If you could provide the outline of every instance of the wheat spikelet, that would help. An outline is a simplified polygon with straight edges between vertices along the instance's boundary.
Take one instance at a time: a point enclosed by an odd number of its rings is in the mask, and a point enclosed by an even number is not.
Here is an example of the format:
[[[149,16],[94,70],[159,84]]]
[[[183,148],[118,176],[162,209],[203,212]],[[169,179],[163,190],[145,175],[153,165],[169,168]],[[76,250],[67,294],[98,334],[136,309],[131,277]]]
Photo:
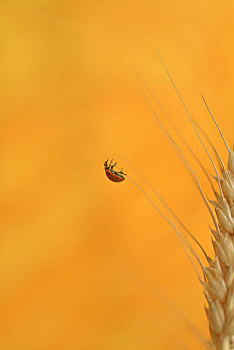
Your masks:
[[[210,347],[215,350],[230,350],[234,349],[234,154],[233,150],[229,149],[228,169],[222,168],[222,176],[220,180],[221,188],[221,194],[216,193],[216,201],[212,202],[214,206],[218,220],[218,230],[211,230],[213,235],[213,244],[215,255],[215,259],[210,261],[209,266],[204,268],[205,281],[203,282],[204,292],[208,305],[205,309],[209,323],[210,332],[212,340]]]

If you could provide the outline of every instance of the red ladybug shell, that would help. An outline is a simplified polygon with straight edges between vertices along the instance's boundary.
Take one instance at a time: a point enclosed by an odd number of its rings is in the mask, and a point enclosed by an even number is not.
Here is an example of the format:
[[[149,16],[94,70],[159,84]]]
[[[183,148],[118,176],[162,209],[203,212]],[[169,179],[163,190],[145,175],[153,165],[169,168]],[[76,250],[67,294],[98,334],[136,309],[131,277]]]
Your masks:
[[[107,168],[105,169],[106,173],[106,174],[108,178],[108,179],[114,182],[123,182],[121,181],[125,180],[124,176],[118,173],[113,170]]]

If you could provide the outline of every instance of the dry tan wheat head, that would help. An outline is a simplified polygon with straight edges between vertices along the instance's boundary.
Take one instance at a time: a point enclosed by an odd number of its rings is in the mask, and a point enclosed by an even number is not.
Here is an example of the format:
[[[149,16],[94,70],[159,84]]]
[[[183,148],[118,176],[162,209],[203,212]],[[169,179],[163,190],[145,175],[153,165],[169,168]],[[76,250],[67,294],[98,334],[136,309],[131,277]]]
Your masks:
[[[202,196],[212,217],[215,226],[215,230],[211,230],[213,235],[213,244],[215,256],[213,260],[206,256],[209,266],[205,267],[193,252],[202,269],[204,276],[204,281],[200,280],[204,288],[204,293],[209,306],[205,308],[209,323],[209,327],[212,340],[208,346],[213,350],[234,350],[234,152],[228,145],[203,96],[203,100],[210,114],[220,133],[229,153],[227,170],[214,146],[213,148],[219,160],[221,171],[221,178],[218,172],[212,158],[209,153],[188,110],[163,61],[158,53],[159,58],[179,97],[187,114],[194,128],[212,163],[216,173],[216,177],[219,187],[219,194],[214,190],[216,201],[211,201],[214,207],[216,213],[217,219],[216,219],[206,198],[202,190],[199,182],[194,172],[190,166]]]
[[[192,154],[206,175],[212,187],[216,200],[212,201],[208,201],[204,193],[198,178],[195,172],[179,147],[172,137],[169,132],[160,119],[144,90],[142,91],[146,101],[162,129],[166,134],[180,156],[185,163],[192,178],[205,203],[215,225],[215,229],[211,229],[214,252],[214,259],[211,259],[198,241],[178,218],[153,186],[150,185],[169,214],[168,216],[162,213],[146,193],[127,174],[126,176],[144,194],[146,198],[154,208],[168,223],[175,231],[179,238],[186,253],[193,265],[200,281],[204,289],[204,293],[208,304],[205,308],[209,324],[211,342],[199,335],[200,340],[206,348],[214,350],[234,350],[234,152],[228,145],[202,94],[202,97],[209,112],[220,133],[229,153],[228,164],[226,169],[221,158],[209,139],[207,135],[206,136],[214,151],[218,159],[221,171],[220,175],[210,154],[205,144],[198,131],[199,127],[204,134],[204,132],[196,122],[190,115],[186,106],[159,53],[157,54],[180,99],[188,117],[214,168],[219,189],[219,194],[215,189],[212,183],[210,176],[198,158],[178,132],[174,126],[175,131]],[[185,231],[201,250],[210,266],[205,266],[187,238],[183,234],[179,226]],[[203,273],[204,279],[191,258],[189,253],[191,253],[199,265]],[[145,86],[151,96],[154,96],[145,83]],[[216,214],[216,218],[211,206],[212,204]]]
[[[212,342],[210,345],[211,349],[218,350],[234,350],[234,154],[233,150],[229,149],[228,169],[222,168],[222,177],[217,179],[220,185],[220,194],[216,193],[216,201],[212,202],[215,209],[218,221],[215,230],[212,230],[213,237],[213,245],[215,253],[214,261],[210,260],[209,266],[204,268],[205,281],[203,282],[204,292],[209,307],[205,308],[208,320]]]

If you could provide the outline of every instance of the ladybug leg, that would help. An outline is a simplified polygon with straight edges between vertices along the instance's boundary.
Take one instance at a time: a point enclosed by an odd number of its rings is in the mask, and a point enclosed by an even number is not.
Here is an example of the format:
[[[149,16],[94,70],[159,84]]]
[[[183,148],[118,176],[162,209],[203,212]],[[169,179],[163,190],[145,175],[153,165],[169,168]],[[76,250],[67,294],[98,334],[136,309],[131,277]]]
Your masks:
[[[111,164],[111,169],[112,169],[116,166],[117,162],[115,163],[112,165]]]
[[[123,175],[127,175],[127,174],[123,172],[123,167],[119,173]]]

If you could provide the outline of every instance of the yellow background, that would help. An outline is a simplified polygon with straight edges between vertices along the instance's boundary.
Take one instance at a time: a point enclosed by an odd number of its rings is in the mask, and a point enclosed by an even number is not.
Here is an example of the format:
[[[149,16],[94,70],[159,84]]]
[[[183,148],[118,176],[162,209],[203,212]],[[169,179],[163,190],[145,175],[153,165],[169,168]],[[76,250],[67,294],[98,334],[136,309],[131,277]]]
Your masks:
[[[107,157],[114,158],[134,180],[150,194],[156,204],[163,208],[141,174],[157,189],[213,256],[208,225],[212,222],[198,192],[175,151],[161,129],[145,100],[141,90],[145,82],[155,94],[209,171],[214,172],[193,131],[179,100],[155,52],[158,48],[193,117],[201,124],[217,147],[226,163],[227,157],[226,150],[199,94],[203,92],[229,143],[233,143],[233,1],[175,1],[49,0],[2,0],[0,7],[1,52],[0,59],[1,88],[0,175],[1,196],[0,291],[0,350],[129,350],[200,349],[201,345],[180,312],[206,335],[208,329],[203,308],[204,300],[197,277],[174,232],[154,210],[139,190],[128,179],[120,184],[111,183],[105,176],[103,164]],[[158,104],[150,100],[196,170],[206,193],[212,198],[207,180],[168,122]]]

